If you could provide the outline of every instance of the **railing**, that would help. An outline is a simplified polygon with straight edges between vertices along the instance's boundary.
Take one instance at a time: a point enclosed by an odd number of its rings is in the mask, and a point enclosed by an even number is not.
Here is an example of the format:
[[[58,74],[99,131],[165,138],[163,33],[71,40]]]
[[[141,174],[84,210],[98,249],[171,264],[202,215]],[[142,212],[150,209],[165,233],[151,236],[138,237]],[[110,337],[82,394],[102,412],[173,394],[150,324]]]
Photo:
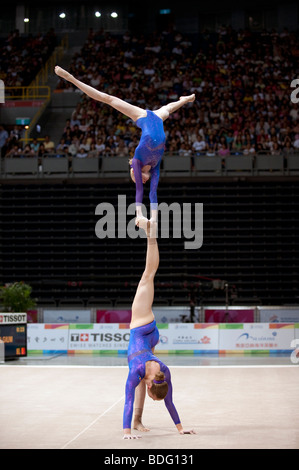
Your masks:
[[[49,103],[51,98],[51,90],[49,86],[42,85],[44,86],[14,87],[5,87],[5,101],[37,101],[37,111],[34,116],[31,120],[29,126],[25,126],[25,136],[19,141],[27,144],[29,141],[29,137],[32,130],[33,129]]]
[[[69,36],[65,35],[62,40],[59,46],[56,47],[52,55],[47,61],[31,83],[30,86],[41,86],[45,85],[48,81],[49,73],[53,73],[54,68],[63,56],[66,49],[68,49],[68,37]]]
[[[5,87],[5,101],[19,100],[23,101],[32,100],[45,100],[50,98],[51,92],[49,86],[31,86],[25,87]]]
[[[50,87],[45,85],[48,81],[49,73],[53,73],[54,67],[61,59],[65,51],[68,47],[68,37],[66,34],[61,41],[61,43],[55,49],[50,57],[36,76],[32,81],[29,86],[25,87],[5,87],[5,100],[19,100],[42,99],[46,99],[50,98]]]
[[[187,157],[165,156],[163,160],[163,166],[160,171],[161,177],[189,178],[200,177],[241,177],[264,176],[299,176],[299,154],[295,155],[279,156],[258,155],[254,157],[248,156],[228,156],[224,158],[218,156],[212,157],[203,156]],[[129,166],[127,157],[90,157],[83,158],[66,156],[48,155],[40,157],[21,156],[15,157],[7,157],[2,160],[1,179],[22,179],[26,178],[39,179],[55,178],[59,179],[72,178],[112,178],[129,179]]]

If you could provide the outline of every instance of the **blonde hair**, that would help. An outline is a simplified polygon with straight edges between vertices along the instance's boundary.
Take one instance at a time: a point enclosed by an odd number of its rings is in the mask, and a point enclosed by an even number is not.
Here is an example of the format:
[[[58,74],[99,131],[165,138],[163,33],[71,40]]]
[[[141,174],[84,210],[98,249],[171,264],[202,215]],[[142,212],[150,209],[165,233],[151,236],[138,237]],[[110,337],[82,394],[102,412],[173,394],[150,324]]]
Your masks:
[[[134,181],[133,178],[133,171],[134,171],[132,167],[131,168],[133,158],[131,158],[131,160],[130,158],[128,162],[130,166],[130,176],[132,180],[133,181]]]
[[[157,373],[156,372],[155,377],[152,383],[151,391],[154,396],[158,399],[164,399],[166,396],[168,392],[168,384],[165,380],[165,374],[161,371]],[[161,383],[155,383],[154,381],[159,382]]]

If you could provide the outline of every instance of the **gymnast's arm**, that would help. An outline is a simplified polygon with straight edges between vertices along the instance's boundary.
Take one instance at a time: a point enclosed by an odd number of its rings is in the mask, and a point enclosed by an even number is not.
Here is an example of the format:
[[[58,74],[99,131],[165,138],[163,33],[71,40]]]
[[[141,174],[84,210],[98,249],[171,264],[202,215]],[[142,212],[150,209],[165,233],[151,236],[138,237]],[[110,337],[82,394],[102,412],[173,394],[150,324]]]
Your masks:
[[[151,170],[150,191],[149,196],[151,208],[153,210],[157,210],[158,206],[157,191],[159,181],[160,171],[160,167],[161,159],[158,164]]]
[[[135,395],[135,389],[139,384],[141,379],[139,374],[137,370],[134,368],[130,369],[127,380],[125,390],[125,402],[123,416],[123,426],[124,438],[129,439],[136,438],[140,437],[131,434],[131,424],[133,412],[133,408]]]
[[[196,434],[193,430],[187,431],[184,430],[182,425],[177,411],[173,403],[172,396],[172,388],[171,377],[169,369],[167,368],[165,372],[165,380],[167,381],[168,385],[168,392],[164,400],[166,407],[168,410],[172,419],[173,419],[175,425],[180,434]]]
[[[142,167],[143,165],[141,161],[135,157],[134,157],[132,161],[132,167],[134,171],[134,175],[136,187],[136,196],[135,200],[136,202],[136,206],[140,206],[142,205],[143,197],[143,190],[142,171]]]

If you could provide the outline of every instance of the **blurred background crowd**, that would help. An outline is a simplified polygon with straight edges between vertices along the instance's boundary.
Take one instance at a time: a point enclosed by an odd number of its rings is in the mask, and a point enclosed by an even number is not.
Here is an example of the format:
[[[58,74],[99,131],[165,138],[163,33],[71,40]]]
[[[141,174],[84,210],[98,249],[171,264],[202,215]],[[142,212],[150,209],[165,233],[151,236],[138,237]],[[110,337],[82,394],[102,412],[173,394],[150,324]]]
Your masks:
[[[166,138],[166,152],[175,155],[220,155],[235,154],[253,155],[257,153],[276,154],[295,153],[299,148],[299,112],[290,99],[291,90],[290,85],[298,70],[299,44],[298,35],[285,28],[282,32],[272,31],[252,32],[248,29],[235,31],[229,26],[223,26],[216,31],[190,35],[174,31],[155,32],[149,35],[125,33],[120,35],[90,29],[88,36],[80,51],[73,56],[68,69],[76,78],[102,91],[116,96],[144,108],[153,110],[184,95],[196,93],[196,102],[171,115],[165,124]],[[9,132],[3,124],[0,130],[0,144],[2,148],[2,156],[24,155],[29,156],[48,154],[85,158],[106,155],[132,157],[139,141],[140,131],[132,121],[108,106],[82,95],[81,100],[66,122],[59,142],[53,142],[48,135],[43,142],[34,141],[25,147],[19,143],[20,131],[17,126]],[[1,56],[1,70],[5,70],[5,81],[11,84],[28,84],[36,69],[55,45],[55,32],[52,30],[43,36],[29,37],[21,40],[15,32],[2,42]],[[58,78],[57,91],[66,93],[78,91],[73,85]]]

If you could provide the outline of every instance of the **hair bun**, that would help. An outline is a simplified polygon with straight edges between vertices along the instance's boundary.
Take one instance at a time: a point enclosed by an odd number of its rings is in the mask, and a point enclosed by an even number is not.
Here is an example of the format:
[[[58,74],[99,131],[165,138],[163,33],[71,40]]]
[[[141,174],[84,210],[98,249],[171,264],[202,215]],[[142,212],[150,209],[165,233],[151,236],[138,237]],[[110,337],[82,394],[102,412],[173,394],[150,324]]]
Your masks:
[[[160,381],[165,380],[165,374],[161,371],[159,371],[159,372],[155,374],[155,379],[156,381]]]

